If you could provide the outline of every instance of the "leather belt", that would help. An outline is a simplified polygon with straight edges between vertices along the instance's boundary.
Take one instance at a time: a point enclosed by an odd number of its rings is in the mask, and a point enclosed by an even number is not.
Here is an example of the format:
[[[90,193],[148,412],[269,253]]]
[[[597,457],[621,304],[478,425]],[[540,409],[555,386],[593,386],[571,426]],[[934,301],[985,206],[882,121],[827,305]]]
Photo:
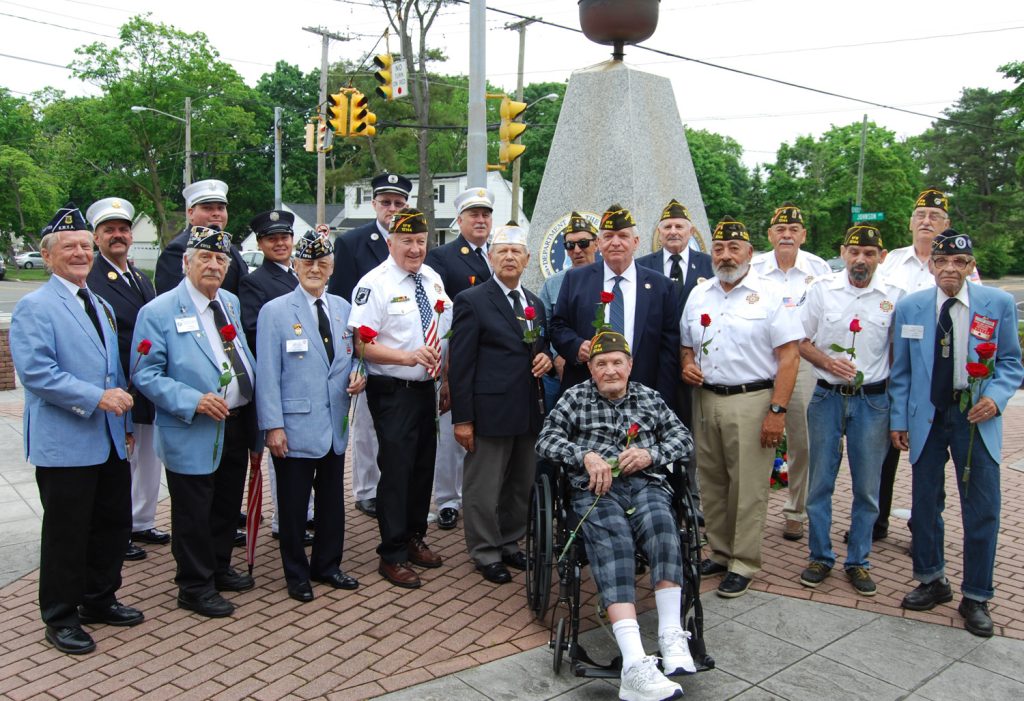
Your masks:
[[[367,383],[375,385],[384,388],[396,389],[401,388],[421,388],[429,386],[433,388],[434,382],[433,380],[414,381],[376,375],[371,375],[367,377]]]
[[[743,393],[752,392],[774,388],[774,380],[763,380],[737,385],[730,386],[705,383],[701,387],[717,394],[727,396]]]
[[[875,395],[884,393],[886,390],[886,381],[880,381],[875,383],[867,384],[855,389],[852,385],[846,384],[832,384],[822,379],[817,379],[817,386],[827,390],[833,391],[845,396],[852,396],[860,392],[866,395]]]

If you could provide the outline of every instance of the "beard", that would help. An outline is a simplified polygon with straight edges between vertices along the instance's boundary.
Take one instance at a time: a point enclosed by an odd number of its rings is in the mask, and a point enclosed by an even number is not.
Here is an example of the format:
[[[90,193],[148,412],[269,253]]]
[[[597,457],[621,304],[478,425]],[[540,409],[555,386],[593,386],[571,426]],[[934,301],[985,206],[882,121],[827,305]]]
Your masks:
[[[722,282],[729,284],[734,284],[742,279],[749,272],[750,266],[749,261],[734,265],[724,265],[718,266],[714,264],[712,266],[715,276]]]
[[[867,282],[872,277],[872,270],[865,265],[855,265],[848,269],[849,279],[854,282],[861,283]]]

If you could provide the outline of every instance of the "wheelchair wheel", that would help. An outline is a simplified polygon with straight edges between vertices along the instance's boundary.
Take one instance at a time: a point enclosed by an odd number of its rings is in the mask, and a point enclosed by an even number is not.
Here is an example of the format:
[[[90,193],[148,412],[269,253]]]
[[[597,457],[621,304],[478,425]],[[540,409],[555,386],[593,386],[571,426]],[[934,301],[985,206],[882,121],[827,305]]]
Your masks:
[[[537,620],[543,620],[548,610],[551,586],[552,554],[552,496],[548,475],[541,475],[531,489],[530,512],[527,523],[526,538],[526,570],[525,575],[528,606]]]
[[[563,657],[563,653],[566,645],[565,640],[566,629],[565,622],[565,617],[559,619],[556,630],[555,637],[553,643],[554,648],[553,661],[553,670],[555,674],[560,674],[561,666]]]

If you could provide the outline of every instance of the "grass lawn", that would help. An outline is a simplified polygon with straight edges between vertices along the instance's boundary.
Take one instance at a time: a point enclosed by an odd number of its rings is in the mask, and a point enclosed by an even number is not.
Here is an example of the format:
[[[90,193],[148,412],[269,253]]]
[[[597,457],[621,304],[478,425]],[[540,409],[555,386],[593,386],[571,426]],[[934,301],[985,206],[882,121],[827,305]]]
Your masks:
[[[50,273],[44,268],[20,269],[13,266],[7,268],[5,280],[36,281],[44,281],[49,279]]]

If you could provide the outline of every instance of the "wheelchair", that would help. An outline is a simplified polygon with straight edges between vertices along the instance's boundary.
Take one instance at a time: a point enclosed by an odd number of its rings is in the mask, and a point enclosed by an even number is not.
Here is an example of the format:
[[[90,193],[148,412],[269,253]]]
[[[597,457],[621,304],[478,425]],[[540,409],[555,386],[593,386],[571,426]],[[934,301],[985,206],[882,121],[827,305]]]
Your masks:
[[[546,621],[550,609],[549,646],[553,651],[553,672],[560,674],[564,658],[575,677],[620,678],[622,657],[617,656],[607,663],[595,661],[579,642],[582,571],[588,563],[582,531],[566,546],[572,532],[580,520],[571,505],[569,480],[561,467],[554,476],[541,469],[531,491],[525,546],[527,565],[525,575],[528,607],[538,621]],[[673,465],[669,471],[669,483],[673,491],[673,505],[681,543],[684,579],[681,609],[684,627],[690,634],[689,647],[698,672],[713,669],[716,662],[707,652],[703,636],[703,613],[700,598],[700,537],[696,510],[685,469],[680,465]],[[637,575],[643,574],[647,567],[646,559],[637,548]],[[552,581],[557,575],[557,598],[551,607]]]

